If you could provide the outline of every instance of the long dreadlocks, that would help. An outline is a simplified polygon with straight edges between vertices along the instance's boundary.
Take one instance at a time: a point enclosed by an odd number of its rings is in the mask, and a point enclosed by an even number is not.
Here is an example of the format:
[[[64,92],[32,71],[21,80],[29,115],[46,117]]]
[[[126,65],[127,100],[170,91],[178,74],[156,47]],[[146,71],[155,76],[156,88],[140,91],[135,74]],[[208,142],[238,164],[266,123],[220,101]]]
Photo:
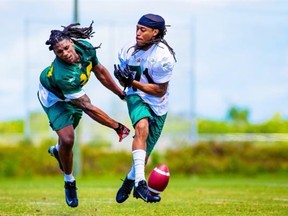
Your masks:
[[[64,28],[62,31],[58,30],[51,30],[51,32],[49,40],[46,41],[46,45],[49,45],[49,49],[50,51],[53,50],[53,49],[56,44],[64,39],[70,39],[77,45],[85,49],[92,49],[77,41],[79,40],[76,39],[89,39],[94,36],[92,35],[96,32],[93,32],[93,28],[92,26],[94,22],[92,21],[89,27],[85,27],[79,28],[75,26],[79,26],[81,24],[77,23],[71,24],[65,27],[66,26],[60,26]],[[95,49],[100,48],[101,44],[98,46],[92,48]]]
[[[159,46],[159,42],[161,42],[167,46],[168,48],[168,49],[173,56],[174,60],[177,62],[175,55],[176,55],[175,51],[173,49],[164,38],[165,35],[167,31],[166,28],[163,30],[159,30],[159,32],[157,36],[153,39],[152,40],[147,42],[141,46],[138,46],[137,44],[134,46],[133,46],[135,49],[132,55],[133,55],[144,48],[154,44],[158,44]]]
[[[177,55],[176,54],[173,49],[164,38],[164,35],[165,37],[167,31],[166,27],[171,26],[169,25],[165,25],[165,21],[161,16],[153,14],[145,14],[147,15],[143,15],[138,22],[138,24],[154,29],[158,29],[159,31],[158,35],[153,39],[150,41],[149,41],[141,46],[138,46],[137,44],[129,48],[128,51],[132,48],[134,48],[134,52],[131,54],[133,55],[139,51],[154,44],[160,45],[159,44],[159,42],[161,42],[167,46],[170,52],[173,56],[174,60],[177,62],[175,55]]]

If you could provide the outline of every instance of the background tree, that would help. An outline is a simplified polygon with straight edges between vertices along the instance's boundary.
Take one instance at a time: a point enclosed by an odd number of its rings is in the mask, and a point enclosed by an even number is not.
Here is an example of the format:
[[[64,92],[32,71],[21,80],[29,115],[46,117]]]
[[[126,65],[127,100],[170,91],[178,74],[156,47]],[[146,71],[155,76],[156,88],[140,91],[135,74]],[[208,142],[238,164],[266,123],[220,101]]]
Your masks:
[[[249,114],[250,114],[249,110],[245,108],[241,108],[236,106],[232,106],[232,107],[228,109],[227,113],[227,117],[228,121],[229,121],[233,123],[249,123]]]

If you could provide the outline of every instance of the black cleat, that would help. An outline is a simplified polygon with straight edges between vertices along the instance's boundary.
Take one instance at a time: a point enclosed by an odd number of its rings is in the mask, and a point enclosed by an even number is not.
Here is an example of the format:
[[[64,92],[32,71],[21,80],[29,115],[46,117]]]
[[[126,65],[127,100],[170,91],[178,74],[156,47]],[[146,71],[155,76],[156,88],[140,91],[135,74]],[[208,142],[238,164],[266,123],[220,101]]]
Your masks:
[[[140,198],[146,202],[152,203],[155,202],[160,202],[161,198],[160,196],[156,195],[152,195],[148,189],[147,184],[145,180],[143,180],[139,182],[137,187],[134,188],[133,196],[137,199]]]
[[[68,206],[73,207],[77,207],[78,205],[78,199],[76,189],[77,191],[76,185],[76,181],[72,181],[74,182],[65,182],[64,189],[65,187],[65,199]]]
[[[124,180],[122,185],[118,191],[116,196],[116,200],[118,203],[122,203],[126,200],[127,200],[131,192],[134,185],[135,180],[129,180],[126,176],[125,180]]]
[[[63,172],[64,172],[64,170],[61,162],[59,156],[58,152],[55,146],[51,146],[48,150],[48,152],[51,156],[55,157],[58,162],[60,170]]]

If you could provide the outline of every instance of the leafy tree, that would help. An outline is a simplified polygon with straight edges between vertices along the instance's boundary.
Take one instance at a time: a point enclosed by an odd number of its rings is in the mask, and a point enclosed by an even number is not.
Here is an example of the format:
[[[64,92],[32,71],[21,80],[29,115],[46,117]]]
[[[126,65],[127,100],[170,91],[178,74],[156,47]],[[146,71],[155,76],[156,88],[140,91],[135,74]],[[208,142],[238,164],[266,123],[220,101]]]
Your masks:
[[[249,110],[244,108],[245,109],[235,106],[233,106],[228,110],[227,115],[228,120],[234,123],[248,123],[249,119],[249,114],[250,114]]]

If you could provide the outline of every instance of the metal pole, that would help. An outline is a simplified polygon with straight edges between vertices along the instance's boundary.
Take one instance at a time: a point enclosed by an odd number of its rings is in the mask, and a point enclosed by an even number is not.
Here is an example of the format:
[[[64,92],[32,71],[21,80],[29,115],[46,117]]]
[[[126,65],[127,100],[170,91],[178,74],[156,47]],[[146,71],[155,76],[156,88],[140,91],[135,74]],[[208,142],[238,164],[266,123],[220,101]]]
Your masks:
[[[24,130],[24,139],[27,140],[25,141],[30,140],[31,133],[30,128],[30,118],[29,99],[29,89],[30,91],[29,84],[30,79],[29,74],[29,66],[30,68],[29,59],[29,21],[30,20],[26,19],[24,25],[25,36],[24,49],[26,61],[24,79],[24,88],[25,86],[24,93],[24,103],[25,111]]]
[[[78,0],[74,0],[74,8],[73,21],[76,22],[74,23],[79,22],[78,15]]]
[[[196,35],[195,33],[196,29],[195,20],[192,16],[191,21],[191,41],[191,52],[190,57],[191,55],[191,61],[190,59],[191,64],[190,69],[191,67],[190,82],[191,82],[190,85],[191,90],[190,91],[190,122],[191,126],[190,131],[190,139],[192,143],[192,144],[196,144],[198,140],[198,129],[197,124],[196,105],[196,91],[195,68],[195,63],[196,53],[195,49],[196,41]]]
[[[74,175],[77,176],[81,175],[81,153],[80,148],[81,132],[81,121],[76,129],[76,134],[74,146],[74,155],[73,159],[74,165]],[[79,22],[78,17],[78,0],[74,0],[73,20],[74,23],[78,23]]]

